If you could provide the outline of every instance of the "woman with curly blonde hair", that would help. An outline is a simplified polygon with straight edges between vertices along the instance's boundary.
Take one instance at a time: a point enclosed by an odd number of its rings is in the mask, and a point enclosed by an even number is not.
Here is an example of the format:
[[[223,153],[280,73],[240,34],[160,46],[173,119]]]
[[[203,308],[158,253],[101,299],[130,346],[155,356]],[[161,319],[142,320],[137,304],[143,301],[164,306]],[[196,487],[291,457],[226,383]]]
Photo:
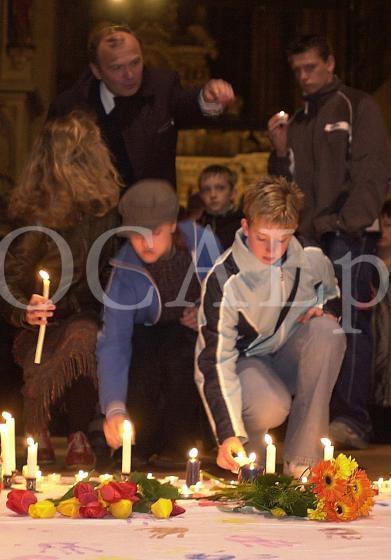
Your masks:
[[[53,407],[64,408],[67,414],[70,436],[65,466],[71,468],[92,468],[96,459],[85,435],[96,404],[96,370],[95,347],[99,323],[100,301],[94,296],[100,288],[97,278],[104,289],[104,278],[109,259],[115,250],[113,237],[105,244],[101,253],[95,282],[91,287],[91,279],[87,279],[86,265],[88,255],[93,244],[103,233],[117,226],[117,207],[121,184],[97,126],[89,116],[80,112],[73,112],[67,116],[47,122],[32,148],[30,159],[20,180],[10,196],[9,215],[23,230],[13,232],[3,240],[8,243],[4,264],[4,284],[7,288],[0,299],[0,311],[9,323],[21,329],[15,338],[14,351],[16,362],[23,368],[24,388],[25,429],[39,440],[41,453],[39,459],[41,464],[53,462],[54,458],[47,430]],[[38,327],[47,324],[41,364],[34,364]],[[42,282],[37,274],[41,268],[50,274],[52,300],[42,296]]]

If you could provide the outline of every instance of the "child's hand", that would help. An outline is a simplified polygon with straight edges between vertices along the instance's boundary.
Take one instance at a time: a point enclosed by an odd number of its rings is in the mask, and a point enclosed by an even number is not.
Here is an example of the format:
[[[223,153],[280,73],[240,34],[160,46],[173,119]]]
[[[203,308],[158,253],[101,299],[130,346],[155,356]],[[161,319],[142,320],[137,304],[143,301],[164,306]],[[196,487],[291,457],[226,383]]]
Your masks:
[[[240,453],[246,456],[246,453],[242,444],[238,437],[231,437],[224,440],[222,444],[219,447],[217,458],[216,462],[218,466],[224,469],[230,470],[237,473],[238,468],[238,464],[233,457]]]
[[[48,318],[53,316],[53,312],[56,308],[52,301],[42,296],[34,293],[31,297],[26,309],[25,317],[25,321],[31,326],[40,325],[46,325],[48,321],[47,320]]]

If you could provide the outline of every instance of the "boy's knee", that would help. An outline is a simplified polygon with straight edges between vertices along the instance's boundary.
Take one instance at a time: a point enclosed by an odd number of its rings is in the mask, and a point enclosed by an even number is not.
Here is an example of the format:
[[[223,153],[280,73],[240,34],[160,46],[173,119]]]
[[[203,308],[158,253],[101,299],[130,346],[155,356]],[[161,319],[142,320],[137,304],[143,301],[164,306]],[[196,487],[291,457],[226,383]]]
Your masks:
[[[309,335],[315,339],[318,347],[324,345],[330,348],[333,348],[338,351],[345,351],[346,345],[346,337],[338,322],[334,319],[326,316],[311,318],[308,324],[309,328]]]
[[[292,399],[291,396],[285,388],[281,388],[277,389],[269,386],[263,393],[259,400],[254,399],[247,407],[243,409],[243,416],[246,424],[248,422],[257,430],[263,431],[281,425],[286,419],[290,411]]]

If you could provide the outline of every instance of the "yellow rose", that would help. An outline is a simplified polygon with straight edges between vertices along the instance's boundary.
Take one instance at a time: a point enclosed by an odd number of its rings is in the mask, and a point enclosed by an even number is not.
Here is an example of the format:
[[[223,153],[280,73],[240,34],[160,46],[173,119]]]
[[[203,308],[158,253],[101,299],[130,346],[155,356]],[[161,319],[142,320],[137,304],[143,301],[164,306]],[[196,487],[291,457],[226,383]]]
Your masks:
[[[279,507],[274,507],[276,508],[271,509],[271,512],[274,517],[276,517],[280,518],[285,516],[288,514],[283,509]]]
[[[29,506],[28,512],[31,517],[36,519],[40,518],[44,519],[49,518],[53,518],[56,514],[56,509],[53,503],[49,500],[43,500]]]
[[[172,501],[169,499],[163,498],[159,498],[155,503],[151,505],[151,511],[156,518],[164,519],[169,518],[173,508]]]
[[[80,501],[74,497],[69,499],[61,501],[57,507],[57,511],[63,516],[75,518],[79,517]]]
[[[132,505],[133,505],[131,501],[126,499],[122,499],[117,502],[110,504],[109,511],[115,518],[120,519],[126,519],[131,516],[132,512]]]

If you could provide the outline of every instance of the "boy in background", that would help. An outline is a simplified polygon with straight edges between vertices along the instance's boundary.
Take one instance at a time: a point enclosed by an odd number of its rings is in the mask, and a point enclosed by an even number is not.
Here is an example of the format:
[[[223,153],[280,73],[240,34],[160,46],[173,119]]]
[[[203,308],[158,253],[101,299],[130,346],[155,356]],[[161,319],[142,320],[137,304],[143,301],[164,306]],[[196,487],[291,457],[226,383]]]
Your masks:
[[[205,210],[198,222],[204,227],[208,225],[212,228],[213,233],[218,237],[224,250],[231,246],[234,240],[236,230],[240,228],[241,222],[243,215],[242,211],[236,208],[234,204],[236,193],[235,183],[237,179],[236,174],[231,171],[228,167],[219,165],[211,165],[204,169],[199,176],[199,194],[205,206]]]

